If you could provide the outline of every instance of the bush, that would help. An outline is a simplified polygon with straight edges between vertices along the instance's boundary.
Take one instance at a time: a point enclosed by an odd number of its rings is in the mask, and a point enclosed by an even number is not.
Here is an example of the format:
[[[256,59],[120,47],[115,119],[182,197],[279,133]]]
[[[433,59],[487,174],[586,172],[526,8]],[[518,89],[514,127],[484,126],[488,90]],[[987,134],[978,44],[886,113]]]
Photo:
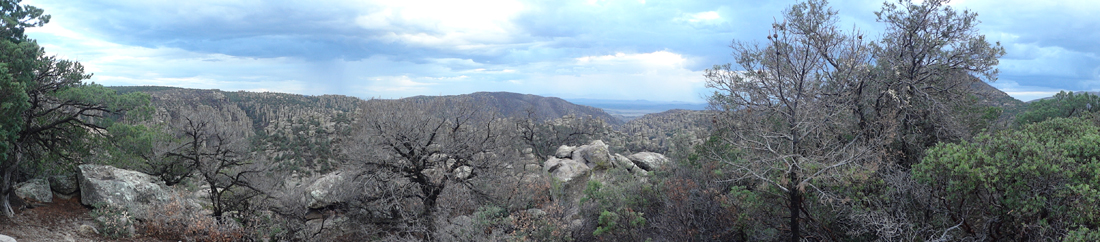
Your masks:
[[[107,237],[116,239],[129,237],[134,235],[134,229],[133,218],[126,209],[112,204],[99,203],[94,205],[95,209],[92,210],[91,215],[94,219],[97,225],[98,231]]]
[[[606,172],[604,179],[590,180],[583,192],[581,214],[588,224],[581,233],[578,239],[585,240],[628,241],[641,241],[653,234],[646,230],[648,224],[646,214],[656,214],[658,205],[659,196],[655,188],[648,180],[635,177],[623,169],[611,169]]]
[[[512,241],[557,241],[568,242],[574,240],[568,229],[569,222],[563,219],[565,210],[562,206],[550,205],[545,207],[541,210],[543,214],[539,214],[531,210],[519,213],[513,215],[512,224],[515,229],[512,234]]]
[[[142,228],[143,233],[157,238],[171,240],[204,241],[216,242],[223,241],[240,241],[244,240],[246,233],[234,220],[229,219],[219,222],[214,217],[201,213],[194,208],[189,208],[176,198],[167,203],[153,206],[151,213],[156,215],[149,220],[143,223]]]
[[[933,195],[941,200],[942,222],[939,227],[946,228],[960,223],[963,229],[957,235],[1008,240],[1052,240],[1056,236],[1079,226],[1094,228],[1100,224],[1096,202],[1100,201],[1100,190],[1093,184],[1100,184],[1100,127],[1086,118],[1055,118],[1027,125],[1020,130],[1011,130],[977,136],[973,142],[942,143],[930,149],[922,162],[914,166],[912,174],[914,179],[930,187]]]

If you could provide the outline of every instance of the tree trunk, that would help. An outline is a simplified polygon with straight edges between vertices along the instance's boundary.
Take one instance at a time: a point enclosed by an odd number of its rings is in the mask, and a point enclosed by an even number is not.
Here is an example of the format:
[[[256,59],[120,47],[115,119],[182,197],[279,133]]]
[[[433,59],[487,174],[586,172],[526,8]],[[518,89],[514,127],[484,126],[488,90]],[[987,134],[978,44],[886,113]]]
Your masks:
[[[790,222],[791,234],[792,232],[791,242],[798,242],[800,239],[800,235],[799,220],[801,200],[801,195],[798,186],[798,174],[792,171],[788,174],[791,180],[790,180],[788,189],[789,201]]]
[[[424,207],[421,215],[422,223],[426,230],[426,234],[425,235],[426,241],[434,241],[434,232],[436,231],[435,222],[435,213],[437,202],[438,197],[441,192],[443,186],[442,184],[437,187],[430,188],[430,192],[428,192],[422,201]]]
[[[12,169],[4,168],[3,173],[3,178],[1,183],[0,181],[0,209],[6,217],[11,218],[14,216],[14,212],[11,206],[9,199],[11,191],[10,176]]]
[[[12,174],[18,167],[22,160],[22,152],[20,143],[16,143],[14,146],[14,155],[15,157],[14,162],[3,168],[2,173],[2,178],[0,178],[0,209],[6,217],[10,218],[14,216],[14,211],[9,200],[10,195],[13,190],[12,184]]]

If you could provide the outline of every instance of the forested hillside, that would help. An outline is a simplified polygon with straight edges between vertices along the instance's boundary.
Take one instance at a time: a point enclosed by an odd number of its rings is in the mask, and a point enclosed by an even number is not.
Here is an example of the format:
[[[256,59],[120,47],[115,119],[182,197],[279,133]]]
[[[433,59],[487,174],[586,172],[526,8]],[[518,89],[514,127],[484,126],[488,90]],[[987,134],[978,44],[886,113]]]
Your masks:
[[[79,63],[50,57],[21,30],[49,22],[40,9],[4,1],[5,29],[0,32],[0,170],[1,233],[17,235],[21,241],[38,239],[178,241],[1098,241],[1100,236],[1100,97],[1087,93],[1064,93],[1025,104],[990,86],[1005,48],[977,33],[977,14],[953,9],[940,0],[888,2],[876,13],[883,35],[871,37],[838,25],[837,13],[825,1],[811,0],[792,5],[779,15],[764,39],[737,40],[731,45],[735,63],[715,65],[702,76],[711,92],[707,110],[669,110],[622,122],[599,109],[570,103],[558,98],[500,92],[369,100],[337,95],[318,96],[160,87],[106,87],[89,83]],[[42,214],[64,214],[57,222],[25,224]],[[73,231],[78,232],[33,237],[43,231]]]

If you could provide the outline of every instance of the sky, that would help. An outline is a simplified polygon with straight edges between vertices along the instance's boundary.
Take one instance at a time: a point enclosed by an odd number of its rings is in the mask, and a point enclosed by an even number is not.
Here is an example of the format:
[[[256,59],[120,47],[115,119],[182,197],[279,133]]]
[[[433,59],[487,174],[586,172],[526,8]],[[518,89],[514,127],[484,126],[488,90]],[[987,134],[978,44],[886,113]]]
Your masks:
[[[107,86],[150,85],[208,89],[285,92],[310,95],[337,94],[369,98],[397,98],[421,95],[452,95],[483,91],[504,91],[567,98],[668,101],[702,103],[711,91],[705,88],[704,69],[734,61],[729,46],[732,40],[764,42],[771,25],[793,1],[718,0],[714,1],[600,0],[500,0],[442,1],[404,0],[383,1],[343,0],[290,1],[286,0],[25,0],[27,4],[45,9],[53,18],[45,27],[27,29],[27,34],[52,54],[81,62],[93,76],[90,81]],[[1000,59],[1000,78],[990,84],[1023,101],[1054,95],[1060,90],[1100,91],[1100,16],[1100,0],[954,0],[950,6],[979,13],[979,30],[990,42],[999,41],[1008,53]],[[882,27],[873,14],[884,4],[881,0],[831,1],[830,6],[839,12],[842,28],[858,28],[875,36]]]

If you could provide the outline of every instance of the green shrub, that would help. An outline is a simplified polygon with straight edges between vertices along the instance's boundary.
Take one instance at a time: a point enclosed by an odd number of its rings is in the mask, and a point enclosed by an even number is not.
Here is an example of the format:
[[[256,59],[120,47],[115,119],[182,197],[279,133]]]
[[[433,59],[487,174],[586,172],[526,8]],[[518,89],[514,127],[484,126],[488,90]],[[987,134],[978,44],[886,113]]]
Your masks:
[[[98,230],[103,235],[114,239],[130,237],[134,234],[134,229],[133,218],[126,209],[112,204],[98,203],[93,206],[96,208],[91,211],[91,215],[94,219],[97,225]]]

